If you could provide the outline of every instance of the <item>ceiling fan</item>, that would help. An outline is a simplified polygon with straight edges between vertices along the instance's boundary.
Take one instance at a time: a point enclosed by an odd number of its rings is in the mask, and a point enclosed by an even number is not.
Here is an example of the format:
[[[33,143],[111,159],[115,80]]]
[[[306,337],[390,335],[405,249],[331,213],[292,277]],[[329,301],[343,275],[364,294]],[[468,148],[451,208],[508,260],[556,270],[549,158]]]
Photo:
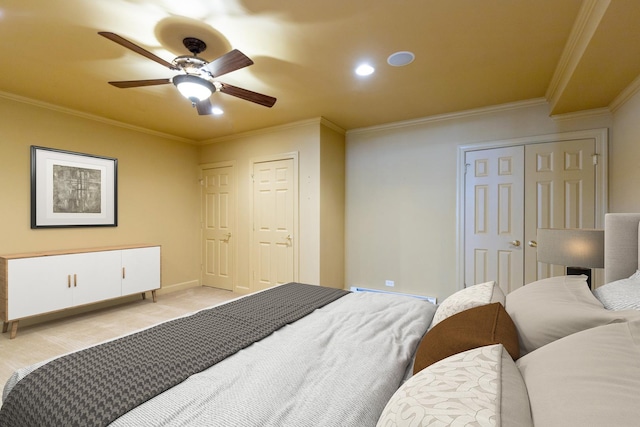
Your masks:
[[[173,83],[183,95],[190,100],[200,115],[207,115],[212,113],[212,106],[209,98],[211,94],[217,91],[268,107],[272,107],[276,103],[276,98],[265,95],[217,81],[218,77],[233,71],[252,65],[253,61],[237,49],[231,51],[209,62],[197,56],[206,49],[206,44],[199,39],[190,37],[183,39],[183,44],[192,54],[177,57],[170,63],[141,47],[114,33],[108,32],[99,32],[98,34],[170,69],[181,73],[171,78],[127,81],[112,81],[108,83],[119,88],[127,88],[158,85]]]

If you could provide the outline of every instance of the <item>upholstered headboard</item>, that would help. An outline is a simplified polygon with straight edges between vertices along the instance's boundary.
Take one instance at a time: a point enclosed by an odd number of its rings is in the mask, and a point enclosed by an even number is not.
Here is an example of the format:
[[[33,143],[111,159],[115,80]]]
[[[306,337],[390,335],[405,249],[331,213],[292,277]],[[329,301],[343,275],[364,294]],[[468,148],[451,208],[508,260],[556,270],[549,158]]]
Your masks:
[[[640,263],[638,247],[640,238],[639,233],[640,213],[610,213],[605,215],[605,241],[604,284],[617,280],[629,277],[638,270]]]

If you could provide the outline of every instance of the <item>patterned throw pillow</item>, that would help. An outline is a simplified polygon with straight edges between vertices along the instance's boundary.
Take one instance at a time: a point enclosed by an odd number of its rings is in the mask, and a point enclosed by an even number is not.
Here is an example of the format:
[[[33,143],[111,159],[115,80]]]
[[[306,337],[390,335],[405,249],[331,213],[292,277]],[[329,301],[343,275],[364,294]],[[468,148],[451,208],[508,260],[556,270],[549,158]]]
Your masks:
[[[501,344],[474,349],[448,357],[424,369],[409,379],[389,400],[377,423],[378,427],[440,426],[463,425],[494,426],[533,426],[530,411],[526,388],[520,374],[511,357]]]
[[[457,292],[448,297],[439,305],[432,321],[431,328],[446,318],[463,311],[471,308],[495,302],[499,302],[505,305],[505,295],[499,287],[494,281],[490,281],[468,287]]]

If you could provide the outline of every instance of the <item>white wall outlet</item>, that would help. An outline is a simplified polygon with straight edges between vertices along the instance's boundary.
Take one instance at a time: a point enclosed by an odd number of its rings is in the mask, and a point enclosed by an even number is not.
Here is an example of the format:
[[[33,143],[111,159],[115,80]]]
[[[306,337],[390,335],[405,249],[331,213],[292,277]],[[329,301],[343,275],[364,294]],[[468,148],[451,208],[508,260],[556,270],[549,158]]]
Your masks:
[[[395,282],[392,280],[385,280],[385,286],[392,287],[396,286],[395,285]]]

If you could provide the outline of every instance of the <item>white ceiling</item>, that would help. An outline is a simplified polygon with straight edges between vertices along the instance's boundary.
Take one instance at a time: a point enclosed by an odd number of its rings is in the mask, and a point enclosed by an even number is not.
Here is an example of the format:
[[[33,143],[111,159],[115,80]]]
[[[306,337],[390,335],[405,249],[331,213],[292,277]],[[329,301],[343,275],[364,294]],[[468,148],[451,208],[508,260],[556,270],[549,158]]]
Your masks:
[[[640,74],[640,0],[333,0],[311,1],[277,0],[3,0],[0,4],[0,57],[4,63],[0,87],[0,96],[37,101],[196,142],[232,134],[322,116],[346,130],[544,97],[549,101],[552,115],[610,106]],[[107,81],[169,78],[174,72],[98,35],[97,31],[113,31],[166,60],[188,53],[181,42],[187,36],[203,39],[209,47],[200,56],[210,61],[236,47],[254,60],[255,65],[221,76],[220,81],[279,98],[271,109],[219,93],[212,95],[212,103],[225,109],[224,116],[199,116],[173,85],[120,89],[110,86]],[[413,51],[417,59],[406,67],[387,66],[386,57],[399,50]],[[366,59],[377,71],[364,79],[353,74],[355,66]]]

